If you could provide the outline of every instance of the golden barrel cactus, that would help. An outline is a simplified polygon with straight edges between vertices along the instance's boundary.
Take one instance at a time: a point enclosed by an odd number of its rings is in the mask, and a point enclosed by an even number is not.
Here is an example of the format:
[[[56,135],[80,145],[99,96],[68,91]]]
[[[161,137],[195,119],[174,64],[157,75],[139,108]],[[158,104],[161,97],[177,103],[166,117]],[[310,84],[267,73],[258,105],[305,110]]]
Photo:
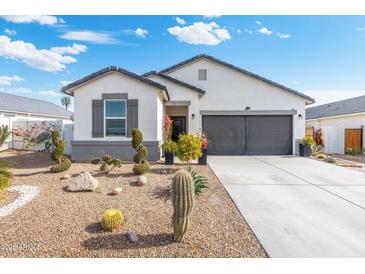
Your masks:
[[[183,241],[189,228],[191,224],[191,213],[193,208],[194,196],[194,184],[193,179],[191,175],[188,171],[184,170],[179,170],[173,178],[172,197],[173,204],[174,210],[172,221],[173,222],[174,236],[175,241],[179,242]]]
[[[102,225],[103,230],[110,231],[114,231],[112,230],[119,229],[124,223],[124,218],[121,211],[118,209],[107,209],[103,214],[101,222],[101,227]]]

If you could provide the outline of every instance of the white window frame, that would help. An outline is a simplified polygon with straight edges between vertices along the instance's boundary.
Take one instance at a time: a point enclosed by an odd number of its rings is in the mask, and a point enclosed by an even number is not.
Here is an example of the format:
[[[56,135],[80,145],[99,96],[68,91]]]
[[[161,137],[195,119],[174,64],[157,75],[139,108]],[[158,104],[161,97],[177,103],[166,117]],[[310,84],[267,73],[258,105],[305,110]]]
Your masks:
[[[127,136],[127,100],[125,99],[104,99],[104,136],[108,138],[112,138],[125,137]],[[106,128],[106,120],[108,119],[116,119],[120,120],[124,119],[125,121],[125,135],[113,136],[107,135]],[[107,117],[106,114],[106,103],[110,101],[123,101],[125,104],[125,117]]]

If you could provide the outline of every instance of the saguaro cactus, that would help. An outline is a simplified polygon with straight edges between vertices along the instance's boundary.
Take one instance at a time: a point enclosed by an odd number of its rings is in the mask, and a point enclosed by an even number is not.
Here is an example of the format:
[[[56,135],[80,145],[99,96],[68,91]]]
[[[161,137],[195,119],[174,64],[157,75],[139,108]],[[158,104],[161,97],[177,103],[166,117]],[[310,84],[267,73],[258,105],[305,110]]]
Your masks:
[[[191,222],[191,213],[193,208],[194,190],[194,184],[193,179],[189,172],[185,170],[179,170],[173,178],[172,197],[174,211],[172,219],[174,232],[174,237],[175,241],[179,242],[183,241],[190,226]]]

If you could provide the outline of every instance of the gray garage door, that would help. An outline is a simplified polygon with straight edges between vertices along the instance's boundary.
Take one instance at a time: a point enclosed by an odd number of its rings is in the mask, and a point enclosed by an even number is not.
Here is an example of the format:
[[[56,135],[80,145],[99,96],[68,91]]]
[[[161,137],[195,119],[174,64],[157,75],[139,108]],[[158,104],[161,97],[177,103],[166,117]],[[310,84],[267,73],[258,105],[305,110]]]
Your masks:
[[[292,154],[292,116],[286,115],[264,116],[224,116],[210,115],[208,116],[203,116],[203,131],[207,134],[209,141],[208,153],[212,155],[288,155]]]

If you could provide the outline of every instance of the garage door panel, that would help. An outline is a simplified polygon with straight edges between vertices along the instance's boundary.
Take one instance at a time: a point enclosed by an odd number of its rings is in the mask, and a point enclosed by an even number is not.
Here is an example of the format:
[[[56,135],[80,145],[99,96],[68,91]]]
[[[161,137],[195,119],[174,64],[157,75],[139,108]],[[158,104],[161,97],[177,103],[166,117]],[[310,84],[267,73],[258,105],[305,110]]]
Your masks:
[[[292,116],[277,115],[275,116],[247,116],[246,121],[247,155],[287,155],[292,154]]]
[[[244,116],[212,116],[203,116],[203,129],[209,140],[209,146],[208,150],[209,154],[214,155],[245,155],[245,135]]]

